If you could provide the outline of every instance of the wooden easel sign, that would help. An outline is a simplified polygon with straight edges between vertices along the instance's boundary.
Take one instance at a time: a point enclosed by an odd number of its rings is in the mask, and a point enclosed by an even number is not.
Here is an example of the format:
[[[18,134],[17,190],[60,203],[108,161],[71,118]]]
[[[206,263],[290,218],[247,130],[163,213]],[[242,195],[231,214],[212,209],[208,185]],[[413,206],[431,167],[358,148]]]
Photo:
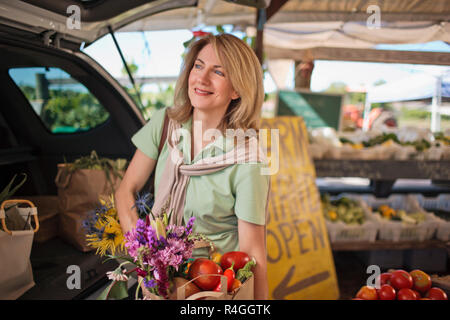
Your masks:
[[[271,190],[269,204],[269,215],[267,225],[267,240],[269,295],[271,299],[333,300],[339,298],[339,292],[334,263],[321,206],[319,193],[315,181],[315,168],[307,150],[308,138],[306,127],[301,117],[279,117],[270,119],[262,119],[261,130],[267,132],[266,137],[262,143],[266,148],[270,166],[277,160],[278,171],[271,175]],[[271,134],[272,129],[278,129],[278,139],[274,139],[275,135]]]

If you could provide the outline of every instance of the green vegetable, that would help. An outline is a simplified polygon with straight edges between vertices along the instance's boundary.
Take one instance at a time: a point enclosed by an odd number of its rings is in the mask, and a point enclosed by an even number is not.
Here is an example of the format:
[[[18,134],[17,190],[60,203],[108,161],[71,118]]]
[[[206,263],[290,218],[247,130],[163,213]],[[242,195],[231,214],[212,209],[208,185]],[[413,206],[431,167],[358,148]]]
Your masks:
[[[13,176],[12,180],[8,183],[8,184],[0,193],[0,204],[4,201],[8,199],[13,196],[18,189],[24,184],[27,178],[27,176],[25,173],[21,173],[22,179],[16,186],[12,188],[14,182],[17,176],[17,174]]]
[[[112,176],[122,179],[122,174],[121,172],[125,170],[129,162],[125,159],[121,159],[121,158],[114,160],[107,158],[99,157],[94,149],[89,156],[81,157],[77,159],[72,163],[65,162],[69,172],[73,172],[80,169],[84,169],[103,170],[109,183],[114,191],[114,187],[112,179]]]
[[[256,267],[256,263],[254,260],[250,260],[252,261],[247,262],[245,266],[237,271],[236,278],[237,279],[242,283],[246,280],[252,276],[253,276],[253,272],[251,270],[255,265]]]
[[[426,217],[424,213],[422,212],[418,212],[414,213],[409,213],[408,216],[413,219],[416,223],[420,223],[426,220]]]
[[[397,143],[400,144],[400,142],[395,134],[392,133],[388,134],[384,133],[381,135],[377,136],[373,138],[368,141],[363,142],[363,145],[366,147],[371,147],[377,145],[383,144],[385,142],[389,140],[392,140]]]
[[[346,138],[342,137],[339,138],[339,139],[341,143],[345,144],[349,144],[354,145],[353,141],[350,140]]]
[[[330,198],[328,194],[325,194],[321,196],[323,211],[323,213],[326,219],[335,222],[339,220],[347,224],[363,224],[365,220],[365,216],[364,211],[357,201],[346,197],[343,197],[337,200],[330,201]],[[330,212],[335,212],[337,215],[337,219],[330,217]]]

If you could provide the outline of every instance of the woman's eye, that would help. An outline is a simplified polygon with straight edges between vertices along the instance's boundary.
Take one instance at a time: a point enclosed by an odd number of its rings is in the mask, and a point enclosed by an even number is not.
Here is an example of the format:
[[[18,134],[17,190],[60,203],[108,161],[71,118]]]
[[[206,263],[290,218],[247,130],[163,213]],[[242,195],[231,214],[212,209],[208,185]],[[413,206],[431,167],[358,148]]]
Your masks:
[[[216,70],[215,73],[221,76],[224,76],[224,73],[218,70]]]
[[[196,69],[200,69],[201,67],[201,65],[199,64],[194,64],[194,66]]]

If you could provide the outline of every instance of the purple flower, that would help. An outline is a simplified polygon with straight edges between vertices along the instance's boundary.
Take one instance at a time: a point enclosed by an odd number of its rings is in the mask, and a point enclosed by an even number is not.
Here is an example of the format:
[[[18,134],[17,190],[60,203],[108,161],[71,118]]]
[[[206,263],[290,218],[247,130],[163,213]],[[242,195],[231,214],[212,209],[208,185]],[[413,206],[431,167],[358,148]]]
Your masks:
[[[182,253],[186,248],[186,245],[184,240],[180,239],[176,239],[172,238],[174,239],[169,239],[167,240],[168,244],[173,251],[174,252],[178,254],[178,253]]]
[[[150,208],[152,207],[154,202],[152,197],[151,197],[150,193],[147,193],[143,195],[137,194],[137,198],[135,201],[135,203],[132,208],[136,207],[140,217],[145,216],[149,214],[151,210]]]
[[[138,220],[136,224],[136,231],[140,233],[141,233],[145,232],[146,227],[146,223],[145,222],[143,219],[138,219]]]
[[[136,261],[138,258],[138,251],[141,246],[141,244],[137,241],[131,240],[127,240],[127,243],[126,241],[125,246],[129,255]],[[127,238],[126,236],[125,238]]]
[[[153,279],[148,279],[150,280],[144,279],[144,284],[146,288],[153,288],[157,286],[157,282]]]
[[[82,221],[82,226],[86,233],[87,234],[95,234],[101,239],[103,235],[104,228],[98,229],[96,227],[97,222],[99,218],[95,210],[91,210],[87,215],[86,219]]]
[[[181,226],[170,225],[169,228],[170,226],[167,238],[180,238],[184,236],[185,231],[185,227]]]
[[[187,225],[186,226],[186,231],[188,235],[192,233],[194,221],[195,221],[195,217],[191,217],[188,221]]]

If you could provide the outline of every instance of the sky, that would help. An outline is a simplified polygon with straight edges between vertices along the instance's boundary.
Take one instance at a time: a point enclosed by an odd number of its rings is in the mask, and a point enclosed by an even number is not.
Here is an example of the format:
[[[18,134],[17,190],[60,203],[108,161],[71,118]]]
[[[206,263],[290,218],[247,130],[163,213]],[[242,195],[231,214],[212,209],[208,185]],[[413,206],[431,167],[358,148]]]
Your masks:
[[[114,34],[127,61],[134,61],[138,66],[138,76],[178,76],[182,61],[181,55],[184,50],[183,43],[193,37],[190,30],[172,30],[170,31],[133,32]],[[315,61],[315,65],[311,80],[311,91],[322,91],[326,89],[334,82],[344,82],[350,87],[369,87],[379,80],[383,80],[387,82],[392,82],[402,79],[406,80],[413,74],[420,72],[436,74],[450,69],[446,66],[415,65],[330,61]],[[123,65],[116,48],[110,35],[106,35],[83,51],[99,62],[103,67],[115,77],[123,76],[121,72]],[[438,51],[450,52],[450,46],[439,41],[426,44],[402,45],[378,45],[379,49]],[[276,86],[267,73],[264,83],[266,92],[276,92]],[[157,90],[157,85],[143,87],[144,91]],[[291,81],[289,87],[293,87],[293,69],[290,76]],[[226,33],[230,31],[225,27]]]

